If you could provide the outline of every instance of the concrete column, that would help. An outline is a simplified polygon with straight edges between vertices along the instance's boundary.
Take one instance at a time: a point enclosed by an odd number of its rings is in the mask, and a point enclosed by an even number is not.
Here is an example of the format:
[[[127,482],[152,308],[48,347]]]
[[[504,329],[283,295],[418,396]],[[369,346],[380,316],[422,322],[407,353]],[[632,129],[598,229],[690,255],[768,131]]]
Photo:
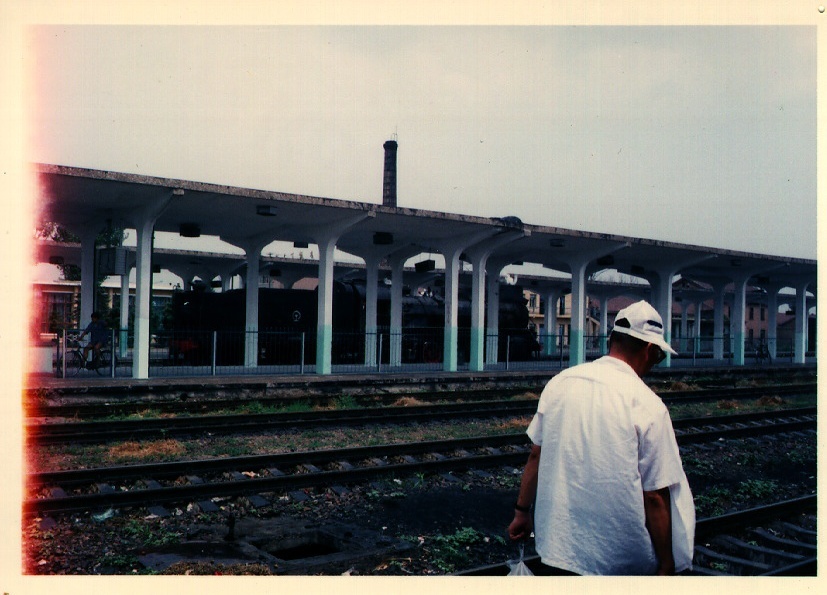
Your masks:
[[[382,259],[381,257],[374,255],[365,258],[366,270],[366,292],[365,315],[365,347],[364,362],[367,367],[374,367],[377,365],[377,351],[378,335],[377,312],[379,272],[379,266]]]
[[[318,242],[319,252],[319,275],[317,312],[316,374],[330,374],[332,370],[332,299],[334,279],[333,275],[334,263],[334,252],[338,235],[323,239]]]
[[[681,312],[680,335],[680,352],[687,352],[688,324],[688,310],[690,305],[688,301],[683,301],[681,304]]]
[[[500,276],[503,268],[510,263],[510,259],[490,258],[487,267],[488,273],[486,279],[486,301],[485,360],[486,364],[491,365],[498,363],[499,347],[499,317],[500,295]]]
[[[600,352],[602,356],[608,353],[608,296],[606,295],[600,295]]]
[[[803,364],[806,360],[808,314],[807,295],[807,288],[809,285],[809,281],[805,281],[796,286],[795,305],[795,324],[794,347],[794,363]]]
[[[629,246],[629,243],[623,242],[613,246],[589,253],[581,253],[573,257],[568,263],[571,273],[571,289],[572,293],[571,306],[571,333],[569,339],[569,359],[570,367],[585,362],[585,330],[584,332],[586,313],[586,270],[592,261],[602,256],[606,256]]]
[[[402,322],[402,309],[404,278],[404,264],[407,259],[405,255],[395,255],[390,258],[391,272],[391,293],[390,316],[390,342],[389,363],[391,367],[400,366],[402,362],[402,335],[403,331]]]
[[[484,322],[485,292],[486,287],[485,282],[485,262],[487,258],[487,254],[483,256],[478,256],[472,260],[472,287],[471,300],[472,312],[471,316],[469,370],[474,371],[482,371],[484,367],[484,352],[485,328]]]
[[[748,280],[751,275],[743,274],[735,277],[733,281],[733,290],[734,294],[731,318],[733,349],[733,364],[739,366],[743,366],[745,362],[745,301],[746,285]]]
[[[94,299],[96,286],[95,263],[96,250],[95,243],[98,233],[98,229],[96,225],[82,230],[80,234],[81,240],[81,296],[80,321],[80,328],[84,329],[91,319],[91,315],[94,310]]]
[[[456,245],[453,249],[449,249],[444,255],[446,263],[445,270],[445,288],[444,303],[445,310],[443,352],[443,370],[448,371],[456,371],[458,354],[458,305],[457,301],[459,281],[458,276],[460,264],[459,257],[463,247]]]
[[[258,360],[259,318],[259,283],[261,250],[272,241],[269,235],[267,239],[261,238],[250,239],[241,246],[245,251],[247,263],[245,278],[245,332],[244,343],[245,347],[244,364],[246,368],[253,368],[257,366]]]
[[[316,230],[316,240],[319,250],[319,265],[317,299],[316,367],[316,374],[327,375],[332,372],[332,341],[333,337],[332,310],[334,255],[336,244],[340,236],[350,228],[367,218],[375,217],[375,211],[366,211],[345,217],[333,224],[325,225]]]
[[[152,273],[152,257],[153,235],[155,217],[146,217],[136,229],[137,234],[136,259],[136,304],[134,318],[133,377],[138,378],[148,378],[149,366],[149,323],[151,303]]]
[[[123,359],[127,356],[128,344],[129,303],[129,286],[130,272],[132,267],[128,266],[125,272],[121,277],[119,331],[118,357]]]
[[[701,326],[702,318],[702,308],[703,302],[699,300],[694,303],[694,316],[695,318],[693,328],[693,334],[695,346],[693,350],[694,353],[698,353],[700,350]]]
[[[720,281],[713,284],[714,299],[713,356],[714,360],[724,360],[724,318],[725,296],[726,282]]]
[[[546,334],[543,346],[543,351],[544,355],[549,356],[554,355],[557,351],[557,323],[558,301],[561,297],[562,293],[562,289],[558,288],[548,289],[544,294],[544,325],[546,330]]]
[[[444,296],[445,306],[443,352],[443,370],[451,372],[456,371],[458,364],[458,297],[460,262],[460,255],[467,248],[491,236],[497,232],[496,228],[483,230],[474,234],[445,241],[438,246],[445,259],[445,292]]]
[[[777,352],[777,324],[778,302],[778,293],[781,286],[769,286],[765,288],[767,292],[767,306],[768,310],[767,321],[767,346],[771,357],[775,359]]]
[[[572,288],[571,311],[571,333],[569,339],[569,366],[575,366],[585,361],[585,343],[584,330],[586,310],[586,281],[585,272],[590,260],[584,259],[571,263]]]
[[[498,362],[499,340],[499,315],[500,293],[500,276],[499,272],[495,273],[492,271],[486,278],[486,290],[487,298],[486,305],[487,311],[485,336],[486,334],[486,343],[485,356],[487,364],[495,364]]]
[[[661,316],[663,324],[664,338],[666,342],[671,344],[672,300],[672,287],[673,279],[676,273],[675,268],[661,268],[654,271],[655,275],[650,278],[648,277],[652,286],[653,305]],[[667,352],[666,357],[659,366],[667,368],[671,367],[671,354]]]
[[[484,350],[486,330],[485,325],[485,291],[486,267],[489,256],[496,249],[528,234],[528,232],[515,232],[505,231],[467,250],[472,262],[472,292],[471,296],[472,316],[471,314],[469,369],[473,371],[482,371],[484,367]],[[498,282],[500,267],[495,276]]]
[[[181,189],[163,190],[157,197],[146,200],[142,207],[128,214],[125,219],[132,222],[132,227],[136,229],[136,288],[134,320],[133,357],[133,377],[141,379],[149,378],[149,348],[150,344],[149,321],[151,305],[152,273],[152,257],[154,226],[155,222],[174,196],[184,195]]]

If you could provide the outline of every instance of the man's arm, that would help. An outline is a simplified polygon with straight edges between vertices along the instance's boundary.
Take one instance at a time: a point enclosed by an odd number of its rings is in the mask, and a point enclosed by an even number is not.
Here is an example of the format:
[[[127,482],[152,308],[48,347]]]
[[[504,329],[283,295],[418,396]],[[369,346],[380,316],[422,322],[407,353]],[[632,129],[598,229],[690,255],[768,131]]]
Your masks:
[[[650,535],[659,564],[657,575],[670,575],[675,573],[675,566],[672,549],[672,532],[671,503],[669,487],[654,491],[643,491],[646,527]]]
[[[535,501],[538,477],[538,471],[541,447],[537,445],[533,445],[523,472],[520,489],[516,504],[522,508],[529,509]],[[514,541],[528,538],[533,528],[531,512],[515,509],[514,517],[508,528],[509,538]]]

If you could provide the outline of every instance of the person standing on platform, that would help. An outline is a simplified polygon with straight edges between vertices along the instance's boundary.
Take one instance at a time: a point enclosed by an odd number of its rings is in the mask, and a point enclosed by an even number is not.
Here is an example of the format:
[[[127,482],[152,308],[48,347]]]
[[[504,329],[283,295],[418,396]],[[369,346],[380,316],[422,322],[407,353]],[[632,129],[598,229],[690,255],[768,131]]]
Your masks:
[[[512,541],[526,539],[534,530],[536,549],[544,565],[537,574],[627,575],[671,575],[691,568],[694,544],[695,510],[668,410],[659,397],[640,379],[669,353],[677,354],[664,339],[662,318],[650,304],[642,300],[618,312],[610,338],[609,354],[597,360],[567,369],[550,380],[542,392],[536,413],[526,432],[534,444],[523,473],[513,519],[507,530]]]

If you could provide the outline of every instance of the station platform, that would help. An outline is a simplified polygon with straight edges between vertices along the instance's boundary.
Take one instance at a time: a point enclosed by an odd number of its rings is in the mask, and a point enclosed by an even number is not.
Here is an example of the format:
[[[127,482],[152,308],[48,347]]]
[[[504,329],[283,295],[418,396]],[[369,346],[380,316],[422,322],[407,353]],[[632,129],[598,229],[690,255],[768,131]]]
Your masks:
[[[516,387],[539,388],[565,367],[546,369],[526,369],[496,370],[477,372],[462,370],[455,372],[423,371],[343,373],[326,375],[306,374],[285,375],[249,374],[233,374],[209,376],[192,375],[188,376],[170,375],[138,379],[120,376],[113,378],[94,374],[81,377],[57,378],[50,374],[29,374],[24,378],[23,389],[27,394],[58,393],[65,395],[91,393],[106,393],[113,396],[144,393],[199,392],[223,392],[235,390],[265,392],[280,390],[301,390],[313,393],[370,392],[462,390],[472,386],[479,389],[494,387]],[[818,367],[814,360],[803,364],[779,363],[741,366],[719,365],[673,366],[669,368],[655,368],[644,379],[653,384],[662,382],[714,377],[739,379],[752,377],[787,376],[798,373],[814,375]]]

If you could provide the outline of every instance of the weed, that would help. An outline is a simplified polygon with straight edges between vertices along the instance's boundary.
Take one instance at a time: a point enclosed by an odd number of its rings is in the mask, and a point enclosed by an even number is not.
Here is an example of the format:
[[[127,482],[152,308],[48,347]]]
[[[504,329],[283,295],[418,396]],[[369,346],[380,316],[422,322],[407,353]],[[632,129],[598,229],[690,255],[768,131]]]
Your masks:
[[[789,463],[795,466],[804,466],[815,462],[815,458],[808,453],[798,449],[794,449],[784,453],[785,458],[787,459]]]
[[[121,569],[129,569],[136,568],[140,566],[138,559],[134,555],[124,554],[106,553],[98,562],[97,566],[103,566]]]
[[[313,409],[311,405],[308,401],[295,401],[279,409],[283,412],[288,413],[292,413],[307,412]]]
[[[719,487],[713,487],[703,493],[695,495],[694,499],[697,513],[699,517],[708,517],[717,516],[723,514],[730,503],[732,499],[732,494],[728,489]]]
[[[516,474],[511,475],[507,475],[498,477],[499,485],[504,488],[511,489],[519,487],[521,482],[521,476]]]
[[[765,499],[773,495],[778,489],[778,485],[775,481],[769,480],[749,480],[740,483],[736,495],[738,497],[745,500],[750,499]]]
[[[694,456],[688,456],[683,459],[684,468],[687,475],[695,475],[701,477],[713,477],[715,474],[715,466],[710,462]]]
[[[744,466],[755,467],[758,462],[758,454],[754,452],[745,452],[740,456],[739,460],[739,464]]]
[[[470,546],[484,541],[484,536],[473,528],[464,527],[458,530],[452,535],[438,535],[424,541],[423,545],[430,555],[435,566],[444,572],[449,573],[454,572],[457,567],[465,562],[468,558],[467,552]],[[418,543],[419,538],[415,538]]]
[[[133,519],[127,522],[123,528],[123,533],[139,542],[142,546],[149,547],[156,547],[178,543],[181,536],[177,533],[164,527],[153,527],[149,522]]]
[[[349,395],[344,395],[338,398],[337,398],[333,405],[333,408],[339,410],[355,409],[359,407],[357,400],[353,396]]]

